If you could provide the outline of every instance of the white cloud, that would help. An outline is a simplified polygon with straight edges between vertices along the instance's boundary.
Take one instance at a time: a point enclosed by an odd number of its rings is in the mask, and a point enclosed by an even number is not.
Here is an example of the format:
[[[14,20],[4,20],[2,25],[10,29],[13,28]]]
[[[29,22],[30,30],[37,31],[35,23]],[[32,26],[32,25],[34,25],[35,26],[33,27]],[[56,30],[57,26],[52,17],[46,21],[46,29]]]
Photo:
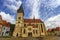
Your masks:
[[[16,0],[7,0],[6,2],[4,2],[4,6],[8,7],[10,9],[14,11],[16,11],[19,7],[21,5],[22,2],[19,0],[19,1],[16,1]],[[9,1],[7,2],[7,1]],[[8,2],[10,2],[8,3]]]
[[[60,27],[60,14],[56,15],[58,16],[51,17],[45,21],[45,22],[47,29],[50,28]]]
[[[45,3],[48,7],[55,8],[59,6],[60,6],[60,0],[49,0],[49,1]]]
[[[3,20],[7,20],[6,21],[11,23],[14,24],[15,24],[15,21],[14,16],[9,15],[11,14],[7,14],[4,12],[0,12],[0,16],[1,15]]]
[[[34,18],[38,19],[40,17],[39,12],[40,7],[39,9],[40,5],[40,0],[36,0],[38,1],[34,0],[33,1],[31,0],[26,0],[26,5],[29,6],[27,7],[31,9],[31,11],[30,15],[31,13],[30,18],[36,17]]]
[[[33,5],[32,12],[32,16],[31,16],[33,19],[34,15],[36,19],[38,19],[40,15],[39,16],[39,12],[40,6],[39,7],[40,3],[39,0],[35,1],[37,0],[34,0]]]

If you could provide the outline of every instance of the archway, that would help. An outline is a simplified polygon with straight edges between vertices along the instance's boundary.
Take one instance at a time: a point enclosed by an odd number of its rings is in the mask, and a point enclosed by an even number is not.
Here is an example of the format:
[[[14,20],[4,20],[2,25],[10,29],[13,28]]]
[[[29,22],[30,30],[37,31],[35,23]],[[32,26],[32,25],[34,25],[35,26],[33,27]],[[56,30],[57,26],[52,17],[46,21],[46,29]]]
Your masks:
[[[32,37],[32,33],[31,32],[27,34],[29,35],[27,36]]]
[[[18,37],[18,32],[16,36]]]

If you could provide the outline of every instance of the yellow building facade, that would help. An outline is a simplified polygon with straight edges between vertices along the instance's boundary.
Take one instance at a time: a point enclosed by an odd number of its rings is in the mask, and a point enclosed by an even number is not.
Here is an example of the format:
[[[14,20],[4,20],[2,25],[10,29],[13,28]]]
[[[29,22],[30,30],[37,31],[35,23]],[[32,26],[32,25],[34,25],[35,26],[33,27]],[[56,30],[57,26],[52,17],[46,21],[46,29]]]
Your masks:
[[[28,37],[29,36],[34,37],[38,37],[47,35],[47,34],[44,22],[39,19],[34,19],[36,18],[30,19],[24,19],[24,13],[22,5],[21,6],[17,11],[17,14],[15,27],[13,34],[14,37]]]
[[[2,26],[3,22],[1,14],[0,16],[0,36],[2,36],[2,30],[3,24]]]

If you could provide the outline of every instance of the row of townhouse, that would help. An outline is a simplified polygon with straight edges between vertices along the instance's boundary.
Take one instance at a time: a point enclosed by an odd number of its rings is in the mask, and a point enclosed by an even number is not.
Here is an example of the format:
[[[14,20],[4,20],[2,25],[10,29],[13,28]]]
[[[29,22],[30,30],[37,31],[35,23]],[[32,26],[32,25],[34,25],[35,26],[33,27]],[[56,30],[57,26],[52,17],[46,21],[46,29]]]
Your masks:
[[[3,21],[1,16],[0,14],[0,36],[9,36],[10,32],[10,26],[8,25],[8,21],[7,23],[4,19]]]

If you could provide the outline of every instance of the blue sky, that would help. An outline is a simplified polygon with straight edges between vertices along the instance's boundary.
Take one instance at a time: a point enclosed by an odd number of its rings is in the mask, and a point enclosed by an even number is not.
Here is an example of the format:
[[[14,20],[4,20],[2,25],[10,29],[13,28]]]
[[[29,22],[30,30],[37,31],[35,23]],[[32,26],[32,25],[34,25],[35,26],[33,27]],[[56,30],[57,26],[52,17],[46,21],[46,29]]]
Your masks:
[[[21,6],[19,5],[23,4],[24,13],[24,15],[25,13],[24,18],[33,18],[35,16],[36,19],[40,19],[43,20],[46,25],[47,28],[52,28],[60,26],[60,0],[32,0],[34,1],[30,0],[0,0],[0,15],[2,15],[2,19],[8,21],[6,22],[11,22],[13,25],[15,22],[17,11],[17,9]]]

